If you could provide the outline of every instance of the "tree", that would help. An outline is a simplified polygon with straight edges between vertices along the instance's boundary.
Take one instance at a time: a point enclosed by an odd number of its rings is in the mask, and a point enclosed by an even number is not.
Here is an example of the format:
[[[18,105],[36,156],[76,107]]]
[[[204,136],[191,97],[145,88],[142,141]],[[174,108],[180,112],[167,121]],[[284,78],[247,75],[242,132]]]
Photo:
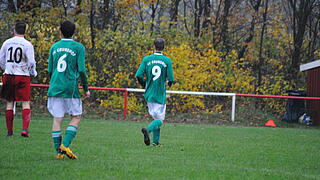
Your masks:
[[[263,15],[263,19],[261,31],[260,35],[259,50],[259,60],[257,68],[258,66],[258,71],[257,86],[256,85],[255,90],[256,90],[258,89],[256,88],[261,86],[262,82],[262,70],[264,63],[263,52],[263,45],[265,30],[266,30],[267,20],[268,10],[269,0],[266,0],[265,3],[265,7]]]
[[[210,24],[211,24],[211,5],[210,0],[205,0],[204,3],[204,20],[202,26],[202,27],[205,31],[206,33],[208,29]]]
[[[11,12],[15,13],[16,12],[16,8],[13,0],[8,0],[8,11]]]
[[[229,21],[228,21],[230,9],[231,8],[232,0],[224,0],[224,6],[223,11],[222,22],[220,34],[220,39],[219,41],[223,43],[224,47],[225,47],[227,52],[231,49],[228,35],[229,37]]]
[[[178,14],[179,10],[178,7],[179,9],[179,4],[181,0],[171,0],[171,5],[169,15],[170,13],[170,20],[169,29],[171,29],[173,25],[177,24],[178,18]]]
[[[155,22],[156,12],[159,6],[160,0],[155,0],[157,1],[150,4],[151,12],[151,28],[150,26],[151,35],[153,34],[154,30]]]
[[[288,78],[293,82],[297,82],[298,78],[299,66],[302,61],[303,56],[301,55],[303,51],[302,44],[303,46],[304,39],[306,32],[307,24],[314,8],[316,4],[316,0],[287,0],[288,2],[288,7],[290,15],[292,33],[293,37],[293,44],[291,58],[291,62],[289,66],[288,67],[288,71],[289,75]]]
[[[249,29],[249,36],[245,39],[243,44],[244,44],[240,50],[238,54],[238,58],[240,59],[243,58],[247,48],[248,48],[249,44],[252,40],[254,37],[255,32],[255,28],[259,14],[259,10],[261,5],[261,1],[263,0],[250,0],[250,2],[249,2],[251,6],[254,11],[254,13],[252,17],[251,23],[250,23],[251,25]]]

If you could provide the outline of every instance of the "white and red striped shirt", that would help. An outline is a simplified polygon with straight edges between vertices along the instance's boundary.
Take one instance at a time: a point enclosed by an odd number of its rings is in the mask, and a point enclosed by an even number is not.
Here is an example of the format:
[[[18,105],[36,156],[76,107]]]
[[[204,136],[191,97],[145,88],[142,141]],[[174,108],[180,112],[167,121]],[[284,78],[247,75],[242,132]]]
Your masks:
[[[0,67],[4,70],[4,74],[16,75],[35,76],[37,75],[36,68],[36,62],[34,58],[34,48],[32,44],[23,37],[17,36],[15,36],[11,38],[6,40],[3,44],[0,50]]]

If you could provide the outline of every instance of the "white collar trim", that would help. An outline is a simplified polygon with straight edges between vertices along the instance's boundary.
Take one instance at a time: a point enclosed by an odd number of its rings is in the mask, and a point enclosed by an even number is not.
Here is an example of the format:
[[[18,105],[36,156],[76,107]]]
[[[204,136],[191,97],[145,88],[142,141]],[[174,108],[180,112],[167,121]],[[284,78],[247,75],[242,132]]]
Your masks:
[[[154,53],[156,55],[164,55],[161,53],[156,53],[158,52]]]
[[[62,38],[62,40],[69,41],[73,41],[72,37],[71,39],[69,38]]]

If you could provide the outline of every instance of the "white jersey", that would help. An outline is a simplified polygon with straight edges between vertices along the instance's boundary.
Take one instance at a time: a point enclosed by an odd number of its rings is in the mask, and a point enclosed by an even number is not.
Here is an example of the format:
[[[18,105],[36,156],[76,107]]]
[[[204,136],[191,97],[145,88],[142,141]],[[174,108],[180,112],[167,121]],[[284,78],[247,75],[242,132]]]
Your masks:
[[[16,36],[6,40],[3,44],[0,50],[0,67],[4,70],[4,74],[16,75],[35,76],[37,75],[36,68],[36,63],[34,57],[34,48],[32,44],[23,37]]]

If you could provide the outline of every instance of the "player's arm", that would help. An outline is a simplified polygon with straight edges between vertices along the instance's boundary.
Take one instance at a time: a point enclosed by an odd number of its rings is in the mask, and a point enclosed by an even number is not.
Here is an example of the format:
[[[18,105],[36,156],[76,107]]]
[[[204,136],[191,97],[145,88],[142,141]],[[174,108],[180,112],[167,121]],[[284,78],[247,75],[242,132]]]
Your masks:
[[[34,49],[33,45],[29,45],[31,46],[28,46],[26,51],[26,55],[28,62],[28,67],[30,75],[31,76],[36,77],[37,75],[36,66],[36,62],[34,56]]]
[[[168,64],[167,74],[168,82],[168,86],[171,87],[173,85],[174,81],[174,76],[172,67],[172,63],[170,59],[170,62]]]
[[[143,59],[142,62],[139,67],[136,73],[136,75],[135,75],[138,81],[141,86],[145,87],[146,83],[144,79],[145,69],[145,63]]]
[[[83,89],[87,98],[88,97],[90,96],[90,92],[88,88],[88,83],[86,75],[86,72],[79,72],[82,86],[83,86]]]
[[[144,87],[145,87],[146,83],[143,78],[139,77],[137,77],[137,79],[140,85]]]
[[[88,88],[88,84],[86,72],[85,63],[85,50],[84,46],[80,46],[80,48],[78,56],[78,69],[80,76],[81,83],[83,87],[84,92],[86,97],[90,97],[90,92]]]
[[[4,43],[1,48],[0,51],[0,65],[1,69],[5,70],[6,64],[6,56],[5,47],[5,43]]]
[[[51,46],[49,54],[48,67],[48,74],[49,78],[51,78],[53,70],[53,57],[52,52],[53,54],[52,50],[53,52],[52,48]]]

